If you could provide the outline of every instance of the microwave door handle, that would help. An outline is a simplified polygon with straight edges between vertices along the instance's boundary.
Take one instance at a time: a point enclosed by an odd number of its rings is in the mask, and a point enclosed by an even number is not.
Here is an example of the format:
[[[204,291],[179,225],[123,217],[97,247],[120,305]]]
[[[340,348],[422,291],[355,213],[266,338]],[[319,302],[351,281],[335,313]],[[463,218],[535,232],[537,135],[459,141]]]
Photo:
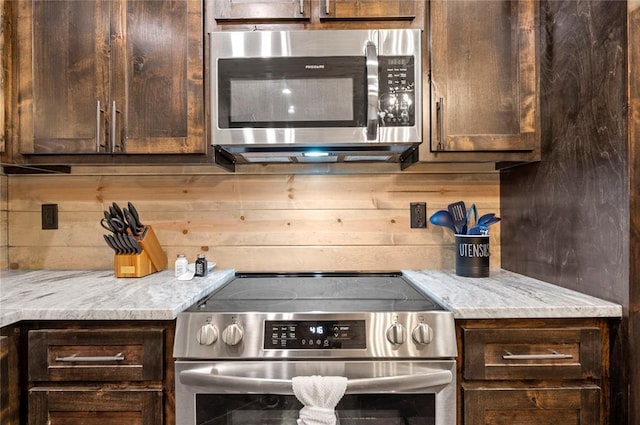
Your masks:
[[[245,393],[291,395],[293,394],[291,379],[276,379],[264,377],[252,377],[214,374],[212,367],[202,369],[188,370],[180,372],[179,377],[181,384],[206,392],[219,391],[226,393]],[[347,383],[346,394],[372,394],[386,392],[417,391],[450,384],[454,381],[452,372],[447,370],[431,370],[427,372],[403,375],[387,376],[370,378],[348,379]]]
[[[377,140],[378,130],[378,108],[379,86],[378,55],[377,54],[376,45],[372,42],[368,42],[366,46],[366,66],[367,88],[368,105],[367,112],[367,140]]]

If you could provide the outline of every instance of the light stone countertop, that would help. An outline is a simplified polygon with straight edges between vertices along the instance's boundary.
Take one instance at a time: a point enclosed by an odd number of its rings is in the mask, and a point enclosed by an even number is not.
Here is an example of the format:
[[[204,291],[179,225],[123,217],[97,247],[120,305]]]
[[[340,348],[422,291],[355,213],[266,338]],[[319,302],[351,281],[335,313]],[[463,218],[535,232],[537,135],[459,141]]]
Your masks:
[[[116,278],[111,270],[68,270],[0,271],[0,327],[24,320],[173,320],[181,312],[231,279],[235,270],[213,270],[205,277],[195,277],[189,281],[179,281],[173,275],[173,271],[163,271],[139,278]]]
[[[489,278],[469,278],[457,276],[452,272],[433,270],[410,271],[404,270],[404,275],[421,288],[423,292],[443,307],[453,313],[456,319],[483,319],[532,318],[563,318],[622,317],[622,309],[620,305],[505,270],[491,270]]]
[[[234,270],[215,270],[206,277],[185,281],[176,280],[172,271],[164,271],[140,278],[115,278],[112,270],[93,271],[77,270],[0,271],[0,328],[23,320],[173,320],[181,312],[234,277]],[[444,308],[452,312],[456,319],[621,317],[623,308],[619,305],[504,270],[492,270],[489,278],[465,278],[442,270],[403,270],[404,275]]]

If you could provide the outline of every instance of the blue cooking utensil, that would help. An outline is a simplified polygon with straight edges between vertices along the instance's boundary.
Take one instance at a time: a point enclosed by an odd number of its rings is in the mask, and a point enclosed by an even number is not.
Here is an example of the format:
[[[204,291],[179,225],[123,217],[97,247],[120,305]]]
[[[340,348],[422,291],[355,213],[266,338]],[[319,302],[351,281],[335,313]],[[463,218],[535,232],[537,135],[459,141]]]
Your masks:
[[[471,205],[467,211],[466,216],[466,220],[462,227],[461,235],[462,234],[467,234],[467,230],[477,224],[478,224],[478,218],[477,209],[475,205],[476,204],[471,204]],[[471,220],[473,216],[473,221],[471,221]]]
[[[486,227],[488,227],[500,221],[501,220],[499,217],[495,217],[495,216],[491,218],[486,220],[485,219],[483,223],[480,224]]]
[[[483,225],[488,221],[494,217],[495,217],[495,213],[488,213],[483,215],[478,219],[477,220],[477,224],[482,225]]]
[[[440,226],[447,227],[455,234],[457,233],[453,218],[449,212],[445,210],[439,210],[434,213],[429,219],[430,223]]]
[[[466,222],[467,218],[466,207],[464,201],[459,201],[448,205],[448,210],[453,220],[454,227],[457,234],[464,234],[463,227]]]

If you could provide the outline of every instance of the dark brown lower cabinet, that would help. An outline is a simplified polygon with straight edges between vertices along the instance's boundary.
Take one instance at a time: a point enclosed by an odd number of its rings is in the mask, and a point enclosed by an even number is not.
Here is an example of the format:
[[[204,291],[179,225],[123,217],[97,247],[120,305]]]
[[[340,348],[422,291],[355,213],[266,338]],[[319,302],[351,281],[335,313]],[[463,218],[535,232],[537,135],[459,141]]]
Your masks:
[[[47,424],[52,425],[155,425],[162,424],[162,408],[163,398],[161,390],[126,390],[95,388],[44,388],[38,387],[30,389],[29,396],[29,425]]]
[[[464,424],[501,425],[551,425],[596,424],[600,423],[600,388],[595,386],[548,388],[467,388],[463,388],[464,416]]]
[[[24,324],[28,360],[27,425],[174,425],[175,415],[172,350],[173,346],[174,322],[106,322],[102,323],[70,322]]]
[[[18,373],[19,368],[18,361],[17,347],[18,333],[17,329],[13,327],[7,327],[0,330],[0,345],[0,425],[19,425],[20,421],[19,412],[20,404],[19,400],[20,396],[20,387]]]
[[[609,345],[610,325],[607,319],[528,319],[466,320],[457,322],[457,334],[459,350],[458,367],[459,392],[458,423],[466,425],[604,425],[609,423]]]

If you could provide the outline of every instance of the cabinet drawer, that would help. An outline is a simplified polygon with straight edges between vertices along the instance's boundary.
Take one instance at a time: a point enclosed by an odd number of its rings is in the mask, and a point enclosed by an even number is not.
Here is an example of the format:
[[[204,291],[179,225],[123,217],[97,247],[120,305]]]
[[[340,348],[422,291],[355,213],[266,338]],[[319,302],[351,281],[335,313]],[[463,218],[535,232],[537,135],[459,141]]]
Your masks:
[[[487,388],[463,389],[464,411],[464,425],[496,425],[500,424],[521,425],[546,424],[578,425],[585,424],[600,424],[600,389],[596,386],[583,386],[581,387],[542,388]]]
[[[163,329],[136,330],[132,329],[93,329],[91,330],[34,330],[29,332],[28,338],[29,344],[28,369],[29,381],[134,381],[163,380]]]
[[[107,390],[103,389],[99,391],[82,389],[73,389],[34,388],[29,391],[29,425],[80,425],[89,424],[112,425],[120,424],[133,425],[155,425],[162,424],[162,391],[156,390]]]
[[[578,328],[488,329],[463,329],[464,347],[464,378],[471,380],[540,379],[572,379],[599,378],[601,374],[601,337],[599,328],[579,327]]]

